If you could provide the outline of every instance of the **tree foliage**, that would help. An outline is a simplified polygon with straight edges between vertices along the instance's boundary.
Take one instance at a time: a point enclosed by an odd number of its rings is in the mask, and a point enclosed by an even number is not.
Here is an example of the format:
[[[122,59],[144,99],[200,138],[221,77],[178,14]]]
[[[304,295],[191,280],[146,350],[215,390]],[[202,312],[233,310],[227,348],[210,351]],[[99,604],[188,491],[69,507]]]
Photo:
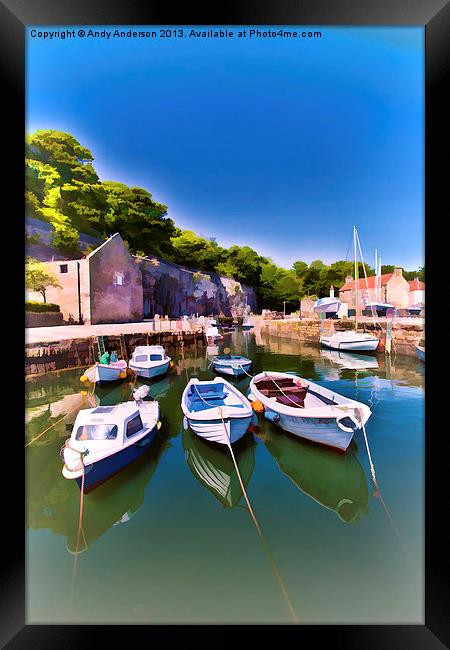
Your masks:
[[[46,302],[46,292],[49,287],[61,288],[61,287],[56,277],[52,273],[48,272],[45,266],[37,260],[31,258],[26,259],[25,272],[25,285],[27,289],[41,293],[44,303]]]
[[[215,272],[254,287],[263,307],[281,310],[285,301],[287,309],[297,310],[299,298],[310,296],[328,296],[331,284],[338,291],[349,275],[353,277],[353,262],[340,260],[328,265],[318,258],[309,264],[301,260],[295,261],[290,270],[280,267],[248,246],[232,246],[228,249],[220,246],[214,239],[208,239],[189,230],[180,230],[167,215],[169,208],[153,199],[152,194],[143,188],[131,187],[119,182],[100,180],[95,170],[93,154],[69,133],[51,130],[40,130],[26,137],[26,189],[25,202],[27,215],[49,222],[53,227],[52,245],[67,252],[77,252],[80,232],[104,239],[116,232],[120,233],[129,251],[142,257],[158,255],[176,263],[204,272]],[[28,265],[27,278],[34,277],[33,287],[42,286],[45,300],[45,286],[55,286],[52,279],[47,278],[49,284],[44,285],[45,279],[36,267]],[[423,266],[418,271],[404,272],[405,279],[424,279],[425,271]],[[383,266],[382,273],[393,272],[394,266]],[[363,265],[359,262],[359,277],[364,277]],[[366,264],[366,275],[373,275],[374,271]]]

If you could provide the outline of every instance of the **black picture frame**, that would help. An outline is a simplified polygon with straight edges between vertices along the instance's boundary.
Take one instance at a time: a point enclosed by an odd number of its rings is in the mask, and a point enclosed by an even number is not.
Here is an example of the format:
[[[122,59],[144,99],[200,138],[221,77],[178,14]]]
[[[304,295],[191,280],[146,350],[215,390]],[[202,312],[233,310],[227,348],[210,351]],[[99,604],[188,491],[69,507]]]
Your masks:
[[[8,140],[4,194],[11,204],[4,216],[4,247],[15,252],[8,264],[7,278],[22,278],[24,257],[16,251],[24,251],[23,226],[23,143],[25,116],[25,27],[29,25],[110,24],[169,24],[218,25],[248,24],[373,25],[425,25],[426,70],[425,139],[425,228],[427,275],[426,485],[425,620],[423,625],[338,625],[276,626],[276,635],[282,631],[294,634],[297,642],[311,639],[311,644],[370,650],[376,648],[433,650],[450,646],[448,606],[448,545],[445,529],[447,514],[446,456],[441,445],[447,431],[445,420],[432,417],[444,402],[444,382],[435,379],[437,353],[446,354],[437,334],[439,312],[437,292],[446,252],[444,239],[440,233],[440,218],[448,212],[448,162],[440,162],[448,157],[449,130],[450,4],[441,0],[339,0],[319,0],[225,3],[200,10],[187,2],[178,7],[172,3],[81,0],[69,2],[65,0],[0,0],[0,68],[2,72],[4,137]],[[9,363],[5,378],[4,399],[16,404],[6,409],[3,434],[7,451],[7,461],[3,453],[3,517],[6,525],[2,537],[2,571],[0,587],[0,644],[12,648],[66,648],[105,646],[105,628],[109,628],[116,643],[126,643],[140,635],[143,643],[155,643],[155,634],[169,642],[166,626],[61,626],[25,625],[24,447],[18,424],[24,404],[20,395],[23,378],[22,364]],[[23,313],[21,290],[11,292],[4,315],[7,325],[3,322],[3,355],[15,357],[23,345],[22,325]],[[234,625],[229,625],[221,633],[223,640],[236,640]],[[176,632],[183,626],[172,626]]]

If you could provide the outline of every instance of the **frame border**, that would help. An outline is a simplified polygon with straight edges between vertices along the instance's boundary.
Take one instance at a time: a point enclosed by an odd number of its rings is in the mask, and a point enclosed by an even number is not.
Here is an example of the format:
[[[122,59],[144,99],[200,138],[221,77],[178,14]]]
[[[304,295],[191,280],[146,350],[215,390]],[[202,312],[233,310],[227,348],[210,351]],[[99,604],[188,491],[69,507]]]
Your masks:
[[[436,237],[437,228],[432,226],[448,201],[448,166],[440,165],[438,153],[449,153],[444,148],[449,141],[448,102],[450,47],[450,4],[442,0],[379,0],[376,4],[371,0],[323,0],[285,1],[283,6],[246,0],[239,5],[210,7],[205,13],[185,4],[180,7],[154,2],[150,5],[112,0],[80,0],[76,3],[59,0],[42,0],[32,5],[25,0],[0,0],[0,67],[6,88],[4,106],[7,110],[5,135],[10,138],[6,187],[11,201],[10,214],[23,212],[23,141],[25,117],[25,31],[26,25],[111,24],[200,24],[215,25],[253,24],[350,25],[421,25],[425,27],[425,225],[426,259],[433,244],[433,268],[428,268],[427,363],[432,365],[438,354],[431,333],[437,325],[433,317],[442,262],[446,255],[445,242]],[[440,526],[446,513],[445,457],[429,434],[425,441],[426,486],[425,625],[306,625],[295,629],[295,638],[328,641],[336,647],[375,649],[382,647],[410,650],[434,650],[450,646],[448,615],[448,541]],[[130,640],[130,627],[147,641],[162,632],[167,643],[167,627],[186,628],[218,627],[214,625],[135,625],[131,626],[77,625],[25,625],[25,543],[23,534],[25,493],[17,484],[17,476],[24,476],[24,439],[17,435],[12,441],[18,466],[13,468],[12,479],[4,483],[8,488],[8,528],[10,515],[15,514],[20,523],[3,539],[5,547],[2,553],[2,578],[0,590],[1,646],[10,648],[35,647],[55,648],[104,643],[106,627],[117,642]],[[432,431],[432,405],[444,404],[443,383],[436,381],[433,385],[433,397],[427,390],[425,414],[426,431]],[[15,295],[19,324],[13,333],[5,329],[9,344],[11,334],[17,338],[16,349],[22,349],[24,319],[21,293]],[[12,249],[25,248],[22,221],[13,219],[14,229],[6,231]],[[22,367],[8,369],[8,388],[13,377],[15,387],[23,384]],[[234,630],[243,626],[225,625],[225,638],[235,639]],[[23,275],[23,259],[16,255],[18,278]],[[17,430],[17,418],[11,417],[11,426],[4,433]],[[293,626],[266,625],[262,627],[288,628]]]

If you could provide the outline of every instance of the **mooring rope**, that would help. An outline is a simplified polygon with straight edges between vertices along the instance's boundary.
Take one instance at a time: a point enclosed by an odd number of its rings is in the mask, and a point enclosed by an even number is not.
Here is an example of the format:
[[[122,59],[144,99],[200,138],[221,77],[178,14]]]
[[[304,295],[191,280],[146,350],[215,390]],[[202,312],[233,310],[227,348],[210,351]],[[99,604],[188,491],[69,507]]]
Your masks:
[[[25,448],[29,446],[34,442],[59,423],[65,419],[63,418],[65,418],[76,410],[78,410],[81,408],[78,406],[67,412],[67,413],[54,423],[48,427],[38,435],[30,441],[29,442],[25,444]]]
[[[77,537],[72,574],[71,587],[71,595],[70,602],[73,603],[77,565],[78,554],[80,535],[82,533],[85,540],[84,533],[82,529],[82,525],[84,508],[84,496],[85,472],[84,457],[85,453],[70,446],[69,439],[65,441],[64,448],[67,448],[79,454],[81,463],[82,477],[80,489],[79,523],[78,524]]]
[[[291,602],[281,575],[278,569],[265,539],[258,521],[249,500],[234,454],[231,443],[230,437],[227,430],[223,415],[222,407],[219,407],[219,411],[226,436],[226,444],[229,450],[235,469],[243,495],[247,504],[247,509],[251,516],[257,530],[259,537],[268,556],[273,571],[280,586],[283,595],[294,622],[299,623],[299,620]],[[201,400],[210,406],[202,396],[194,383],[193,385]]]

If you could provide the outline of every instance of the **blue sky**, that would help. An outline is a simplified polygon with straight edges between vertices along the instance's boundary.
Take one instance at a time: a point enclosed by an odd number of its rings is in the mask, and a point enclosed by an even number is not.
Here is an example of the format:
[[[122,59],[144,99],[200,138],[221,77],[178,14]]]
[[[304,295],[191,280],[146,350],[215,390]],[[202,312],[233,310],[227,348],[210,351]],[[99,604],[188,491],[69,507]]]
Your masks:
[[[92,151],[99,178],[147,188],[157,200],[165,204],[177,225],[216,239],[223,246],[248,244],[286,268],[299,258],[307,262],[319,258],[328,263],[351,256],[352,225],[357,224],[366,261],[372,264],[376,246],[384,264],[399,264],[412,271],[423,264],[424,188],[424,37],[423,28],[322,28],[322,39],[111,39],[27,39],[27,132],[49,128],[68,131]]]

